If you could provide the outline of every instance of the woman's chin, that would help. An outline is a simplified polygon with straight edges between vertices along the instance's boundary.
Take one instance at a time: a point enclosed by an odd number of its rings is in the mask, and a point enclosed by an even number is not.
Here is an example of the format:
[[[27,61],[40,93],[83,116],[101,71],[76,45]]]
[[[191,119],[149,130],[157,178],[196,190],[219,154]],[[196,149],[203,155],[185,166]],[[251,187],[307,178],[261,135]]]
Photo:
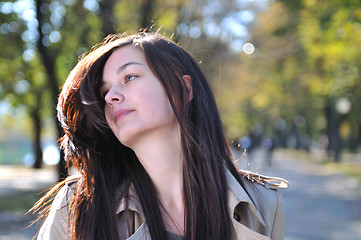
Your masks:
[[[122,131],[122,134],[116,134],[117,139],[125,146],[130,147],[128,148],[133,148],[136,142],[136,140],[137,138],[135,133],[126,131]]]

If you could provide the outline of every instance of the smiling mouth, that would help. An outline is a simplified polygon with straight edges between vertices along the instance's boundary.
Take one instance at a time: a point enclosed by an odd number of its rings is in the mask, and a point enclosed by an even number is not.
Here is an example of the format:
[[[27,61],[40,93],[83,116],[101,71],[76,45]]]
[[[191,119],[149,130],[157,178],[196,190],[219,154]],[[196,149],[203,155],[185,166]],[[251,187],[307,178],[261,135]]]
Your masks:
[[[134,111],[135,110],[124,110],[120,111],[117,111],[113,113],[113,118],[115,122],[117,122],[122,119],[126,116]]]

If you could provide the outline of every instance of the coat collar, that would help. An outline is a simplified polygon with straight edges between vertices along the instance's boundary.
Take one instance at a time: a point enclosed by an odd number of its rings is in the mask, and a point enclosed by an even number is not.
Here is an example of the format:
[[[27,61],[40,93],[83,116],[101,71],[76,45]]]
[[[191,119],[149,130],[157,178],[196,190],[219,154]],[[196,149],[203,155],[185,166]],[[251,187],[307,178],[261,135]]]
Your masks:
[[[227,168],[225,168],[227,181],[228,185],[228,207],[231,214],[232,212],[232,218],[235,208],[241,203],[246,203],[246,205],[250,211],[257,219],[262,225],[266,225],[260,213],[257,209],[254,203],[249,196],[249,195],[230,172]],[[128,191],[128,203],[125,197],[121,197],[116,213],[118,214],[122,212],[127,209],[136,212],[140,215],[143,222],[145,222],[145,219],[140,202],[135,190],[134,186],[131,184]]]
[[[227,168],[226,170],[226,174],[228,186],[228,199],[229,197],[228,203],[229,211],[233,214],[236,207],[241,203],[246,203],[246,205],[250,211],[257,219],[262,225],[266,226],[266,225],[262,216],[252,200],[249,195],[236,179],[230,172]],[[254,189],[256,188],[255,186]],[[251,190],[253,189],[248,189]]]
[[[133,184],[130,184],[129,188],[128,193],[127,192],[128,197],[120,197],[120,196],[116,199],[120,199],[118,207],[116,213],[119,214],[124,211],[126,210],[130,210],[136,212],[140,215],[143,222],[145,222],[145,219],[141,205],[138,195],[137,195]]]

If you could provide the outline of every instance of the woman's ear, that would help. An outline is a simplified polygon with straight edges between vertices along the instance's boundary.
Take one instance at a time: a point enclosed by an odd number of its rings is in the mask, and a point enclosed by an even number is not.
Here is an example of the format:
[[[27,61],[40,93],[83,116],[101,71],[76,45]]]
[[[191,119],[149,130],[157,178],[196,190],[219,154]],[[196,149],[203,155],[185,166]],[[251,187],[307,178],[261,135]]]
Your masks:
[[[186,85],[188,90],[189,102],[193,99],[193,93],[192,82],[192,78],[188,75],[183,75],[182,77],[185,82]]]

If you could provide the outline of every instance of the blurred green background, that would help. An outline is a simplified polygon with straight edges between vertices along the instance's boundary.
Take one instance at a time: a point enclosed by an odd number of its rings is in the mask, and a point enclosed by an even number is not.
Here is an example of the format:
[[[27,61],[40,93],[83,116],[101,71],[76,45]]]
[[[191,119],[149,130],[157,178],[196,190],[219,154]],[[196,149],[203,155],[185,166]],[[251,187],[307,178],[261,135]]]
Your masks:
[[[264,139],[271,139],[275,147],[324,151],[326,159],[337,162],[342,160],[342,152],[360,152],[361,132],[361,85],[360,81],[361,49],[361,9],[359,1],[353,0],[326,1],[300,0],[291,1],[209,0],[190,1],[186,0],[119,0],[60,0],[18,0],[0,2],[0,125],[0,164],[25,164],[40,168],[43,160],[53,165],[62,156],[54,157],[56,140],[62,134],[56,119],[55,106],[60,89],[69,72],[75,65],[79,57],[110,33],[132,33],[145,28],[170,36],[191,52],[200,63],[215,92],[227,135],[237,145],[242,137],[248,137],[246,145],[261,146]],[[44,151],[47,151],[48,158],[44,157]]]

